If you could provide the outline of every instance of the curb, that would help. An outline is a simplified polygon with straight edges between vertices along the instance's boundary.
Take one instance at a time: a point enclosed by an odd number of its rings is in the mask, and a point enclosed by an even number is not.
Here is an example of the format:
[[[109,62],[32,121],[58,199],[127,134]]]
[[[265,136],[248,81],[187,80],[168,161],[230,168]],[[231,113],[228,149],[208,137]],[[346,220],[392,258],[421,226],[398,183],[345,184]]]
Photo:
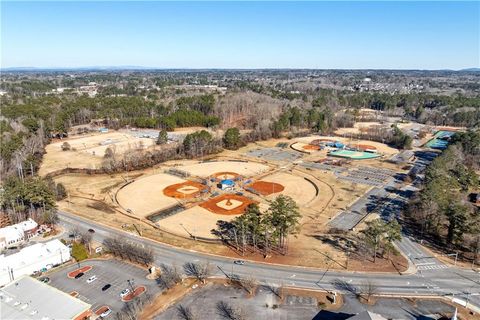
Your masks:
[[[238,260],[238,258],[232,257],[228,257],[220,255],[198,251],[190,249],[186,249],[182,247],[178,247],[149,238],[143,237],[138,236],[123,230],[115,228],[105,225],[102,223],[94,222],[94,224],[100,225],[108,229],[112,229],[116,231],[140,238],[146,241],[152,242],[169,248],[185,252],[197,253],[206,256],[231,260],[231,261]],[[252,263],[266,265],[275,266],[283,268],[287,268],[292,267],[315,271],[319,272],[326,271],[326,269],[321,269],[313,267],[307,266],[301,266],[281,264],[251,260],[246,260]],[[364,271],[360,271],[335,269],[335,272],[339,272],[347,274],[355,274]],[[399,272],[364,272],[371,275],[377,274],[382,275],[382,274],[387,275],[398,273]],[[61,215],[72,216],[81,220],[88,222],[87,220],[83,218],[73,214],[62,211]],[[204,259],[208,261],[208,258]]]

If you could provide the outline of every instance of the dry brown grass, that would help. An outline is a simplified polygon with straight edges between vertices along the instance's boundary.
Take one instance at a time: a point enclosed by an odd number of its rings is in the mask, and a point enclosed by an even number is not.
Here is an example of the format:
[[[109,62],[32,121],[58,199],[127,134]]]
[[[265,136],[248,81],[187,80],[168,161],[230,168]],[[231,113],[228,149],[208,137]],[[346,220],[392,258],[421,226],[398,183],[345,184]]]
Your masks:
[[[174,166],[180,169],[185,165],[195,174],[206,176],[217,172],[230,171],[246,175],[267,173],[263,180],[280,183],[285,187],[284,194],[291,195],[299,204],[302,216],[300,233],[289,238],[289,253],[284,256],[275,256],[265,260],[260,253],[244,257],[252,260],[323,268],[344,269],[346,257],[344,253],[317,238],[328,230],[327,223],[338,213],[364,194],[370,188],[364,185],[355,185],[336,178],[330,171],[308,170],[298,166],[291,172],[283,170],[267,174],[275,165],[267,163],[263,165],[252,162],[246,163],[224,162],[230,167],[222,168],[222,162],[205,164],[206,171],[194,160],[168,161],[154,168],[121,174],[92,176],[79,174],[68,174],[54,178],[58,182],[63,182],[71,197],[59,203],[60,208],[99,223],[120,229],[122,224],[136,225],[140,229],[143,236],[172,245],[203,252],[238,258],[239,254],[220,244],[209,244],[186,239],[188,235],[179,225],[183,225],[190,233],[193,229],[198,235],[209,236],[218,219],[229,220],[227,216],[218,216],[198,207],[192,207],[181,213],[169,217],[159,222],[160,230],[144,219],[147,214],[158,210],[165,204],[164,197],[177,203],[175,199],[164,196],[162,184],[168,185],[185,180],[160,173],[168,167]],[[407,264],[399,257],[393,262],[380,259],[377,264],[359,259],[350,261],[348,270],[392,271],[396,272]],[[137,181],[122,189],[127,200],[136,202],[151,206],[143,210],[134,210],[132,214],[138,214],[136,218],[128,216],[115,201],[115,194],[120,186],[129,181],[133,176]],[[254,149],[260,146],[271,147],[280,142],[292,142],[285,139],[279,139],[249,145],[237,151],[224,151],[217,159],[249,159],[243,154],[247,150]],[[346,166],[368,165],[395,168],[392,164],[377,160],[350,163]],[[304,177],[314,181],[319,189],[319,196],[315,197],[315,189]],[[318,154],[304,156],[304,161],[312,161],[318,158]],[[145,190],[139,193],[134,183],[144,184]],[[265,197],[271,200],[276,194]],[[151,197],[144,192],[153,192]],[[261,203],[261,208],[265,208],[265,203]],[[330,258],[326,259],[326,252]]]

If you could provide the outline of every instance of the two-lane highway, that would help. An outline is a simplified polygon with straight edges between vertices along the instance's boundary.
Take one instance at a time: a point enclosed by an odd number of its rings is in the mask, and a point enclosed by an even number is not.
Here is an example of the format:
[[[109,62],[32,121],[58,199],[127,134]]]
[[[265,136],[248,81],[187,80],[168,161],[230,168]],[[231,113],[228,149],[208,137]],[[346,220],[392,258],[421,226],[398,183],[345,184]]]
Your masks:
[[[361,290],[362,286],[369,281],[375,284],[378,293],[387,294],[422,295],[449,296],[453,295],[480,307],[480,274],[470,270],[450,268],[420,271],[415,274],[403,275],[388,273],[373,273],[330,271],[326,272],[320,269],[252,262],[248,262],[243,265],[237,265],[233,263],[234,259],[186,250],[157,242],[126,232],[100,225],[65,212],[59,212],[60,223],[69,230],[75,227],[87,229],[92,228],[96,231],[92,236],[95,241],[101,242],[108,237],[121,237],[136,245],[151,248],[154,252],[156,266],[162,263],[180,266],[187,262],[202,262],[207,261],[214,266],[213,270],[214,276],[222,276],[233,273],[243,276],[255,276],[260,282],[275,285],[283,285],[314,289],[337,290],[335,291],[349,292]]]

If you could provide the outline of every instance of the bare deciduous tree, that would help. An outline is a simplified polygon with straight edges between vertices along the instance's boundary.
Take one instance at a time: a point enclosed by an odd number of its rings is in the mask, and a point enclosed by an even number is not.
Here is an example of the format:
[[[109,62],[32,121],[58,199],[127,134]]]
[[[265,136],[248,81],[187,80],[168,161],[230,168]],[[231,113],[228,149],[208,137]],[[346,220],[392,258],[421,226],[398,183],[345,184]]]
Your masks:
[[[210,263],[206,262],[207,263],[192,263],[188,262],[190,263],[185,263],[183,267],[186,275],[189,276],[195,277],[195,278],[203,283],[205,283],[206,279],[211,275],[212,271],[212,269]]]
[[[180,305],[177,306],[177,317],[182,320],[196,320],[197,318],[192,312],[190,307],[186,307],[180,304]]]
[[[149,292],[144,294],[137,297],[131,301],[125,303],[120,311],[116,313],[116,319],[121,320],[134,320],[138,318],[144,307],[148,304],[152,302],[152,298]]]
[[[377,285],[373,282],[369,280],[368,280],[362,285],[361,290],[361,296],[365,299],[367,303],[370,302],[371,297],[377,293],[377,289],[378,289]]]
[[[141,247],[137,245],[131,243],[127,243],[124,239],[120,238],[107,238],[103,240],[103,244],[107,251],[111,252],[114,255],[119,257],[123,259],[127,259],[131,261],[143,264],[148,266],[150,264],[154,261],[154,255],[152,250],[147,248]]]
[[[181,275],[176,266],[170,266],[162,263],[160,266],[161,271],[161,275],[157,278],[157,281],[160,286],[165,289],[169,289],[181,281]]]
[[[258,283],[257,279],[253,276],[243,277],[238,276],[240,275],[232,274],[229,279],[232,284],[242,288],[247,291],[248,294],[252,294],[256,291],[255,290],[258,285]]]
[[[245,311],[239,307],[235,307],[224,301],[219,301],[216,306],[217,314],[223,318],[223,319],[232,320],[243,320],[247,319]]]

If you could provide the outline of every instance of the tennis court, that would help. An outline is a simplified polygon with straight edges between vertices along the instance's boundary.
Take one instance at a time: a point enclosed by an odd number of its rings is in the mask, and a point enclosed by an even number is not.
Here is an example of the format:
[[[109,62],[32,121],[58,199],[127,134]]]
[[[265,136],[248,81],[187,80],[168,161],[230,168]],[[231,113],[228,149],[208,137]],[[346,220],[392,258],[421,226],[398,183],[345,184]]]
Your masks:
[[[347,158],[355,160],[359,160],[372,159],[376,158],[381,157],[381,154],[376,153],[366,152],[347,150],[336,150],[328,153],[329,156],[345,158]]]
[[[446,131],[437,131],[439,132],[435,133],[434,138],[427,142],[425,146],[429,148],[443,150],[447,148],[449,143],[449,138],[451,138],[455,133],[456,132]]]

